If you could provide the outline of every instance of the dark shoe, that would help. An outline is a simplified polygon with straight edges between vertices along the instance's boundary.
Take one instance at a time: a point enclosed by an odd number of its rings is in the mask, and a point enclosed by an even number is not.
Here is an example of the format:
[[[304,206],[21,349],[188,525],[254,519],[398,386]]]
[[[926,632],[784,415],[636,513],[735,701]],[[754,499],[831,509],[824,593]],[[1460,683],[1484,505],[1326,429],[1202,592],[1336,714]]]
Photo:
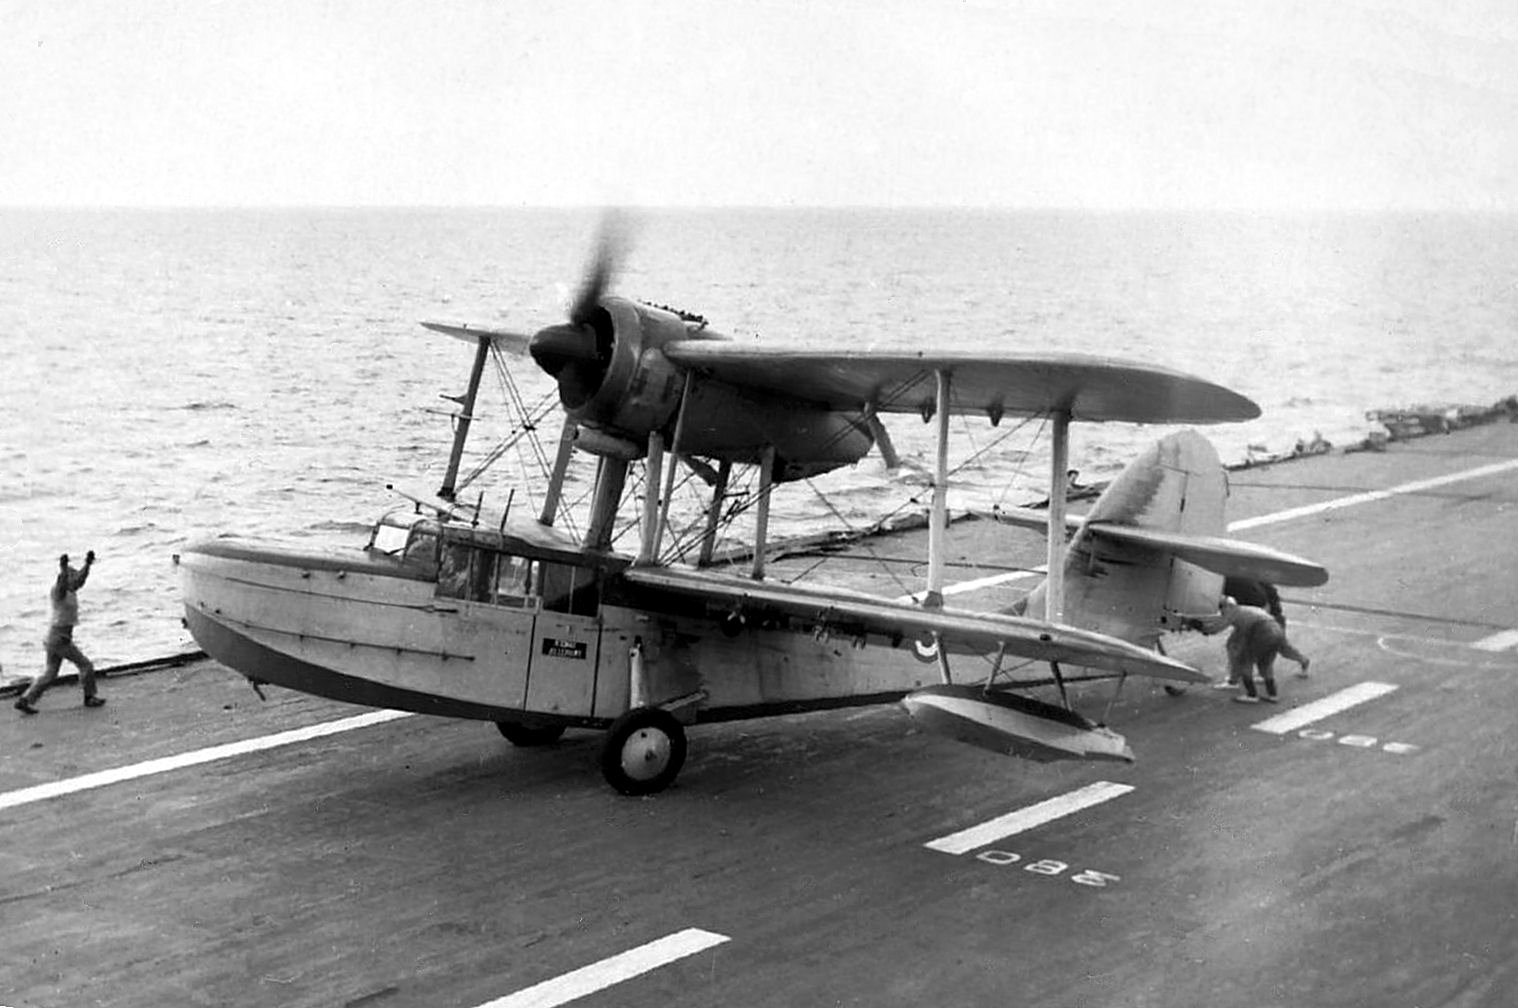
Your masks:
[[[106,702],[104,698],[97,696],[90,696],[83,699],[84,706],[93,708],[103,706]]]
[[[15,709],[25,714],[34,714],[38,713],[37,709],[28,701],[23,697],[16,699],[14,705]]]

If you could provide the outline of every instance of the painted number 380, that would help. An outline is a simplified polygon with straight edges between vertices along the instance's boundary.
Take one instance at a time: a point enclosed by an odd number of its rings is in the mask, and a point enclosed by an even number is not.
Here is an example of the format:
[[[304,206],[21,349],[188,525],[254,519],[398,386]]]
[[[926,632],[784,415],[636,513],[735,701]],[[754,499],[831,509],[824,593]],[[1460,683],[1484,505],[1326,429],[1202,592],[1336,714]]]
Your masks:
[[[992,865],[1003,866],[1021,865],[1021,870],[1032,873],[1052,877],[1062,876],[1071,868],[1067,863],[1051,859],[1045,859],[1024,863],[1021,854],[997,850],[987,850],[976,854],[977,859]],[[1106,887],[1121,880],[1118,875],[1085,868],[1069,876],[1069,882],[1092,887]]]

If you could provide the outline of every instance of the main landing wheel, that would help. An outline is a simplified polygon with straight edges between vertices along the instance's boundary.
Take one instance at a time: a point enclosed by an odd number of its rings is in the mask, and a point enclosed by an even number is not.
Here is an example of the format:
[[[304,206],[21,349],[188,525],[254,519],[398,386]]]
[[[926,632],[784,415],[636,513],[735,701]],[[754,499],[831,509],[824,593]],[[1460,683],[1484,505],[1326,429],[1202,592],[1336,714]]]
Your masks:
[[[608,731],[601,753],[601,766],[604,778],[616,791],[633,796],[651,794],[663,790],[675,779],[683,765],[687,749],[684,728],[674,716],[661,708],[640,707],[629,711],[617,719]]]
[[[529,725],[513,721],[497,721],[496,725],[501,734],[514,745],[520,747],[535,747],[548,745],[558,740],[563,734],[565,729],[564,725]]]

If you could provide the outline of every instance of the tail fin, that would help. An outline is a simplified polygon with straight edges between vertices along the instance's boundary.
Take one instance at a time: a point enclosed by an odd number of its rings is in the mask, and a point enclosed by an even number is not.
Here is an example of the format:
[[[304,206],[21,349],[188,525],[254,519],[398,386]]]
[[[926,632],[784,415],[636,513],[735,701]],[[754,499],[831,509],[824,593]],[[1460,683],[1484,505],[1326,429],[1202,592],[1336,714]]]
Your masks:
[[[1226,538],[1227,477],[1211,443],[1195,431],[1185,430],[1167,435],[1133,461],[1104,491],[1073,536],[1066,555],[1064,617],[1066,624],[1118,637],[1145,646],[1154,646],[1165,631],[1180,628],[1184,619],[1215,613],[1225,575],[1238,575],[1280,584],[1317,585],[1327,580],[1327,571],[1311,561],[1265,547]],[[1045,586],[1038,586],[1026,601],[1026,611],[1035,617],[1043,611]]]

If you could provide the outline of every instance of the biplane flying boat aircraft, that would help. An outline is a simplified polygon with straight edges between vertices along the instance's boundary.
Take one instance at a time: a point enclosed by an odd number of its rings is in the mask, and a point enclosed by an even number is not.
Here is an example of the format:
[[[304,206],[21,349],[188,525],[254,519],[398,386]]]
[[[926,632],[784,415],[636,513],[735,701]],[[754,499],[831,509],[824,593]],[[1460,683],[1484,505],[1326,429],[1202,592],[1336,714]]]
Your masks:
[[[252,680],[364,705],[491,721],[515,745],[547,745],[572,726],[605,730],[600,766],[608,783],[625,794],[649,794],[669,786],[684,765],[687,724],[898,700],[924,725],[973,743],[1036,759],[1133,759],[1124,738],[1072,709],[1066,683],[1141,675],[1184,685],[1207,677],[1162,653],[1158,638],[1182,620],[1215,612],[1223,574],[1245,574],[1285,584],[1319,584],[1328,575],[1313,562],[1223,537],[1224,474],[1209,443],[1191,430],[1165,437],[1113,482],[1082,521],[1067,519],[1064,492],[1071,421],[1200,424],[1247,420],[1260,414],[1253,401],[1209,381],[1152,365],[1066,353],[779,349],[732,342],[692,315],[609,294],[612,257],[603,243],[564,321],[529,334],[425,322],[476,346],[442,488],[406,514],[382,517],[367,548],[336,553],[226,536],[196,544],[179,555],[187,627],[208,654]],[[764,576],[773,487],[858,462],[873,448],[891,453],[884,413],[916,414],[937,425],[925,585],[913,598],[893,598]],[[950,417],[982,417],[995,426],[1007,415],[1047,417],[1053,432],[1049,509],[1008,517],[1047,530],[1047,579],[1018,611],[980,612],[954,608],[944,601]],[[458,500],[459,469],[487,360],[524,352],[554,380],[565,423],[539,515],[489,520]],[[755,474],[751,560],[738,572],[713,565],[713,545],[738,466]],[[703,530],[670,559],[664,547],[674,475],[682,465],[709,485]],[[577,537],[556,524],[571,460],[581,454],[597,462],[586,530]],[[614,549],[614,527],[625,509],[636,513],[637,552]],[[969,655],[990,672],[972,676],[953,666]],[[1049,666],[1033,675],[1006,666],[1017,658]],[[629,492],[633,464],[642,466],[642,500]]]

